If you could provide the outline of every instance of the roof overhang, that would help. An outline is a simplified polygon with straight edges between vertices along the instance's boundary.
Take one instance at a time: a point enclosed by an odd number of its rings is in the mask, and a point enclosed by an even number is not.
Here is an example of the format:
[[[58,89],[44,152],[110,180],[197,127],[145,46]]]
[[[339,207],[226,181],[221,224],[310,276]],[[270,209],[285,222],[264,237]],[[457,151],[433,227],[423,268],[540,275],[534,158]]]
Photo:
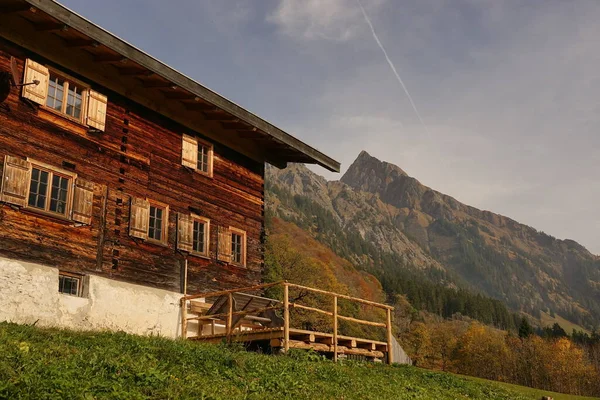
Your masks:
[[[0,36],[5,38],[56,63],[61,64],[85,77],[133,100],[193,130],[197,131],[258,161],[264,161],[283,168],[289,162],[317,164],[333,172],[340,172],[340,163],[224,97],[182,74],[56,2],[52,0],[0,0]]]

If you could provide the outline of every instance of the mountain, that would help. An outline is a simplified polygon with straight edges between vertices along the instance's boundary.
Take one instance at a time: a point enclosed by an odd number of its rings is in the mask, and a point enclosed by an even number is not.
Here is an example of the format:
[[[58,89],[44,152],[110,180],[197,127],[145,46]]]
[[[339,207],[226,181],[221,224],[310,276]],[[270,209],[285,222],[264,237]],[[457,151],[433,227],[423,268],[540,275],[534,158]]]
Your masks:
[[[555,313],[573,322],[591,328],[600,325],[600,259],[572,240],[560,240],[504,216],[469,206],[424,185],[395,165],[378,160],[363,151],[339,181],[328,181],[312,172],[302,165],[292,165],[284,170],[267,169],[267,209],[269,213],[298,225],[334,251],[354,264],[378,277],[387,293],[414,291],[412,281],[420,281],[457,290],[463,290],[500,300],[514,310],[540,318],[542,312]],[[442,310],[447,305],[438,299],[431,299],[421,293],[417,303]]]

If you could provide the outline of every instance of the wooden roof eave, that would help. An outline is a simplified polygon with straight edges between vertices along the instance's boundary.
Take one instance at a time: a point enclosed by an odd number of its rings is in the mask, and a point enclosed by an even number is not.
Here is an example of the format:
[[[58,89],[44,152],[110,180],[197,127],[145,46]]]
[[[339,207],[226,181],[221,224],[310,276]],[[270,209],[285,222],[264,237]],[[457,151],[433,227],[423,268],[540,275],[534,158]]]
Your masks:
[[[189,100],[195,98],[212,105],[230,115],[230,119],[240,120],[240,124],[231,127],[242,130],[244,126],[255,129],[258,133],[287,148],[290,154],[296,154],[287,160],[279,156],[273,160],[267,151],[265,155],[266,161],[277,166],[282,166],[287,162],[299,159],[307,159],[306,163],[314,163],[334,172],[340,172],[340,163],[229,100],[189,78],[149,55],[52,0],[22,0],[32,7],[45,13],[57,21],[56,27],[65,26],[74,29],[87,37],[86,42],[70,43],[74,46],[91,46],[96,47],[101,44],[118,54],[106,62],[120,62],[124,60],[130,60],[141,67],[141,72],[145,69],[148,73],[140,72],[140,76],[152,74],[164,79],[177,88],[180,92],[171,95],[175,101]],[[189,96],[179,94],[189,92]],[[129,68],[130,73],[136,71]]]

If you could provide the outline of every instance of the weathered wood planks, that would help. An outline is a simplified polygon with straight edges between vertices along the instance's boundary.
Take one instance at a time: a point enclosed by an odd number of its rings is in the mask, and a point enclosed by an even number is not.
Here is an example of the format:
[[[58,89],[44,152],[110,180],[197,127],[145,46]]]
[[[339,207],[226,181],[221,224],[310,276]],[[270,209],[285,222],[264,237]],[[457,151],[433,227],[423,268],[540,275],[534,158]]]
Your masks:
[[[13,89],[6,102],[10,109],[0,109],[0,158],[9,155],[29,158],[59,167],[65,162],[75,166],[73,171],[80,177],[93,183],[92,225],[80,226],[0,204],[0,255],[45,264],[73,272],[98,274],[129,282],[182,292],[184,260],[188,260],[188,293],[245,286],[259,282],[263,258],[262,236],[264,203],[264,166],[218,143],[214,143],[214,162],[212,179],[181,166],[181,134],[195,134],[205,141],[203,134],[192,132],[176,123],[91,82],[86,82],[109,96],[105,133],[88,132],[86,128],[25,103],[20,97],[18,89]],[[170,205],[167,246],[148,243],[129,236],[130,200],[132,196],[146,197]],[[209,257],[205,258],[187,255],[176,250],[176,213],[190,213],[192,208],[211,220],[211,231],[209,235]],[[247,233],[247,266],[243,267],[224,264],[216,261],[217,226],[235,227]],[[34,57],[40,62],[44,60],[0,38],[0,70],[9,70],[11,56],[16,57],[18,70],[22,75],[25,57]],[[62,69],[66,73],[79,78],[76,72]]]

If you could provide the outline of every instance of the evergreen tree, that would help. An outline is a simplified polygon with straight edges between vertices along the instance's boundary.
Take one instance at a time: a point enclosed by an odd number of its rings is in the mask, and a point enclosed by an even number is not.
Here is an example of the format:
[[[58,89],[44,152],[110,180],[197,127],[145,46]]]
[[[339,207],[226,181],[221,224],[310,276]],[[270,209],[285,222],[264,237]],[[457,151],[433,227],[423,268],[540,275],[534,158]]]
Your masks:
[[[527,318],[523,317],[521,321],[521,323],[519,327],[519,337],[522,338],[526,338],[530,336],[534,333],[534,331]]]

